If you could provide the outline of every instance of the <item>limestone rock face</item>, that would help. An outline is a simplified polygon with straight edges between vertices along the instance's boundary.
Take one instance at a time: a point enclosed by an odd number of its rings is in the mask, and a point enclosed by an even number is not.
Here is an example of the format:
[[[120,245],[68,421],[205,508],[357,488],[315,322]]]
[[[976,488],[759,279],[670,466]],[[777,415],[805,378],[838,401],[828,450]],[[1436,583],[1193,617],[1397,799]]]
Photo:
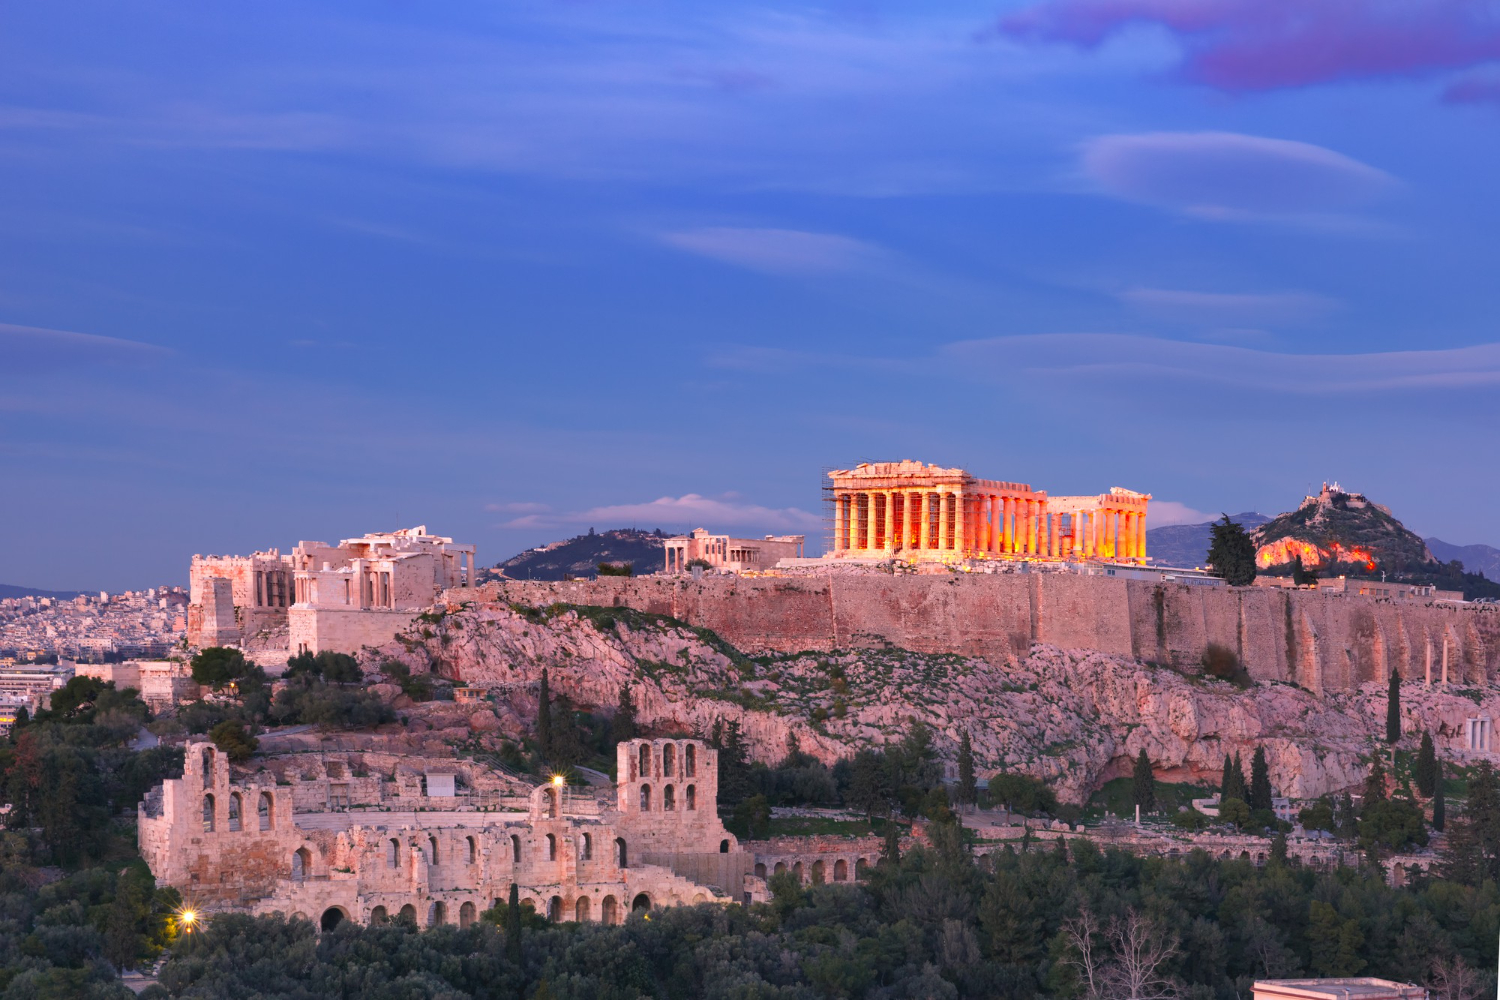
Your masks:
[[[889,649],[745,658],[711,633],[627,609],[521,609],[486,603],[450,613],[372,653],[375,662],[398,658],[416,672],[431,672],[489,691],[493,708],[453,721],[475,731],[514,733],[534,719],[540,671],[548,669],[551,688],[581,708],[612,710],[622,685],[631,684],[640,722],[649,729],[708,732],[716,720],[738,720],[756,758],[772,763],[783,755],[788,733],[796,732],[804,750],[827,760],[898,738],[913,717],[933,727],[937,747],[951,766],[961,732],[968,730],[982,775],[1011,769],[1047,779],[1065,801],[1081,801],[1105,780],[1130,773],[1133,758],[1144,748],[1161,779],[1216,785],[1225,755],[1264,749],[1277,793],[1305,799],[1359,784],[1384,729],[1386,691],[1383,682],[1321,697],[1288,683],[1262,683],[1243,688],[1114,655],[1035,644],[1026,655],[999,661]],[[1416,683],[1403,685],[1403,724],[1412,746],[1426,728],[1445,752],[1457,752],[1465,720],[1483,711],[1500,718],[1500,687],[1439,690]]]

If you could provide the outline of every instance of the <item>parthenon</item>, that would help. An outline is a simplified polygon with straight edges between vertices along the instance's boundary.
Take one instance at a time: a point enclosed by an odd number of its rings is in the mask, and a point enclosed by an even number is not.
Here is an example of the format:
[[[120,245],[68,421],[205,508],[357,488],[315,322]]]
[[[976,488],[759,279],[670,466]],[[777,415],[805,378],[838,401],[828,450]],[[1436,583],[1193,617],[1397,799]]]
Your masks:
[[[1150,495],[1117,487],[1097,496],[1051,497],[1025,483],[979,479],[960,469],[909,461],[862,463],[853,469],[829,472],[834,505],[833,558],[903,558],[916,561],[956,561],[970,559],[1095,559],[1137,563],[1146,561],[1145,519]]]

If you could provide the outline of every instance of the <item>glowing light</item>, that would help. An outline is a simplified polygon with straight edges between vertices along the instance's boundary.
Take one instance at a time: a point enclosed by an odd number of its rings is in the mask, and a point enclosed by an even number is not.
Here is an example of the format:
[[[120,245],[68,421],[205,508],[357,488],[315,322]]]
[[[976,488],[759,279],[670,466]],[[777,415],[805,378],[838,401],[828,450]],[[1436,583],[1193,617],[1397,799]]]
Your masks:
[[[566,782],[562,775],[558,774],[551,777],[551,784],[555,787],[560,787]]]
[[[1372,572],[1377,568],[1373,550],[1363,546],[1347,546],[1336,542],[1320,545],[1292,538],[1283,538],[1259,548],[1256,554],[1256,564],[1260,568],[1290,564],[1300,557],[1304,567],[1310,570],[1337,564],[1357,564]]]

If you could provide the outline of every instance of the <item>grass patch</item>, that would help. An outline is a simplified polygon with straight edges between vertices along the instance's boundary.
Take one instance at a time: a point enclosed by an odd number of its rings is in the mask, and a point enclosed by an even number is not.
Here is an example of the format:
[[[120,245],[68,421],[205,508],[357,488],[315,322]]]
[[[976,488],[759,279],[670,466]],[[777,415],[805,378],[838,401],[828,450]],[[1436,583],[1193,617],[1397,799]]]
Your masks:
[[[770,821],[770,833],[771,837],[786,836],[873,836],[877,831],[868,820],[847,820],[828,817],[773,817]]]
[[[1107,812],[1122,817],[1129,817],[1134,815],[1134,792],[1133,779],[1127,775],[1108,782],[1091,796],[1085,809],[1085,816],[1092,819],[1100,818]],[[1182,805],[1191,808],[1191,799],[1211,797],[1217,790],[1209,787],[1156,781],[1153,786],[1158,809],[1156,815],[1168,820]]]

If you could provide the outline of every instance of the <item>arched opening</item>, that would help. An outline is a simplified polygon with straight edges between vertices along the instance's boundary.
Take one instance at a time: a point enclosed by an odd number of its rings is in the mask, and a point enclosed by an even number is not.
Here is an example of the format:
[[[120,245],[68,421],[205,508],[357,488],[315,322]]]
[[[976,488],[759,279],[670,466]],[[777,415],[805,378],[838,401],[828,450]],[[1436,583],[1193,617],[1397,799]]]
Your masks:
[[[645,778],[649,777],[651,773],[650,764],[650,748],[649,744],[642,744],[639,749],[638,758],[638,773],[640,778]]]
[[[242,799],[238,793],[232,793],[229,800],[227,818],[229,832],[237,832],[241,830],[241,811]]]
[[[635,897],[632,903],[632,912],[644,912],[649,910],[651,906],[651,899],[647,893],[643,892]]]
[[[583,832],[581,842],[581,860],[586,861],[592,860],[592,839],[591,834]]]
[[[544,816],[554,819],[558,817],[558,798],[555,789],[549,786],[544,790]]]
[[[310,873],[311,865],[311,859],[310,852],[305,848],[300,848],[293,854],[291,868],[291,879],[296,882],[303,882]]]
[[[557,846],[556,837],[551,834],[546,835],[548,858],[549,861],[555,861],[557,858]]]
[[[435,836],[429,836],[429,864],[433,866],[439,866],[438,842]]]
[[[690,743],[685,746],[684,755],[684,776],[689,778],[696,777],[696,758],[695,745]]]
[[[619,903],[613,895],[606,895],[601,903],[601,922],[606,925],[613,925],[619,922]]]
[[[794,864],[792,871],[799,884],[804,882],[803,864],[799,861]]]
[[[214,777],[215,750],[211,747],[205,747],[202,752],[201,757],[201,769],[204,785],[209,785],[213,783]]]
[[[214,832],[215,828],[215,804],[213,794],[206,794],[203,799],[202,810],[202,814],[203,832]]]
[[[400,845],[398,840],[393,838],[388,841],[386,845],[386,859],[387,867],[393,869],[399,868],[400,864]]]
[[[398,919],[404,922],[416,923],[416,910],[414,904],[405,904],[398,913]]]
[[[580,923],[587,922],[590,918],[591,900],[585,896],[580,896],[575,905],[575,920]]]
[[[821,860],[814,862],[811,868],[811,876],[812,884],[817,885],[825,884],[825,863]]]
[[[373,926],[384,924],[389,921],[388,910],[383,906],[376,906],[371,911],[369,923]]]
[[[330,907],[323,912],[320,921],[320,927],[323,932],[331,931],[345,919],[346,915],[342,909],[338,907]]]
[[[510,839],[511,840],[512,856],[513,863],[520,864],[522,856],[521,842],[519,836],[513,834]]]
[[[471,836],[466,838],[466,864],[471,865],[475,864],[477,860],[477,845],[474,837]]]
[[[440,926],[446,923],[446,907],[444,903],[440,901],[434,901],[430,908],[428,918],[428,927],[435,927]]]
[[[561,897],[555,895],[549,898],[547,916],[549,921],[554,922],[561,922],[563,918],[563,901]]]
[[[774,867],[773,874],[781,874],[787,872],[787,866],[785,862],[777,862]]]
[[[763,879],[767,877],[766,865],[763,863],[756,863],[754,869],[754,873],[756,877]]]
[[[719,853],[726,854],[730,852],[730,843],[728,839],[722,840],[719,846]]]
[[[622,838],[616,838],[615,842],[616,852],[616,860],[618,867],[623,868],[628,867],[627,851],[626,841]]]
[[[675,745],[668,743],[663,748],[663,760],[662,773],[663,777],[671,777],[674,775],[676,750]]]
[[[835,882],[842,882],[848,880],[848,867],[847,863],[844,859],[840,859],[835,862],[834,866],[833,877]]]
[[[855,873],[856,879],[864,879],[867,875],[868,862],[863,858],[857,858],[855,866]]]
[[[1246,851],[1242,851],[1239,857],[1240,860],[1250,860],[1250,855],[1247,849]]]
[[[651,789],[649,785],[642,785],[640,789],[640,812],[649,812],[651,808]]]
[[[669,784],[663,788],[663,811],[675,811],[675,787]]]
[[[459,927],[466,928],[470,926],[474,923],[476,916],[476,908],[474,903],[470,902],[465,902],[460,906],[459,917]]]
[[[272,829],[273,822],[272,795],[267,792],[261,792],[257,807],[259,826],[260,831],[267,831]]]
[[[707,896],[703,893],[696,893],[692,899],[692,904],[696,905],[707,902]]]
[[[685,792],[685,807],[687,811],[695,811],[696,807],[695,785],[687,785]]]

